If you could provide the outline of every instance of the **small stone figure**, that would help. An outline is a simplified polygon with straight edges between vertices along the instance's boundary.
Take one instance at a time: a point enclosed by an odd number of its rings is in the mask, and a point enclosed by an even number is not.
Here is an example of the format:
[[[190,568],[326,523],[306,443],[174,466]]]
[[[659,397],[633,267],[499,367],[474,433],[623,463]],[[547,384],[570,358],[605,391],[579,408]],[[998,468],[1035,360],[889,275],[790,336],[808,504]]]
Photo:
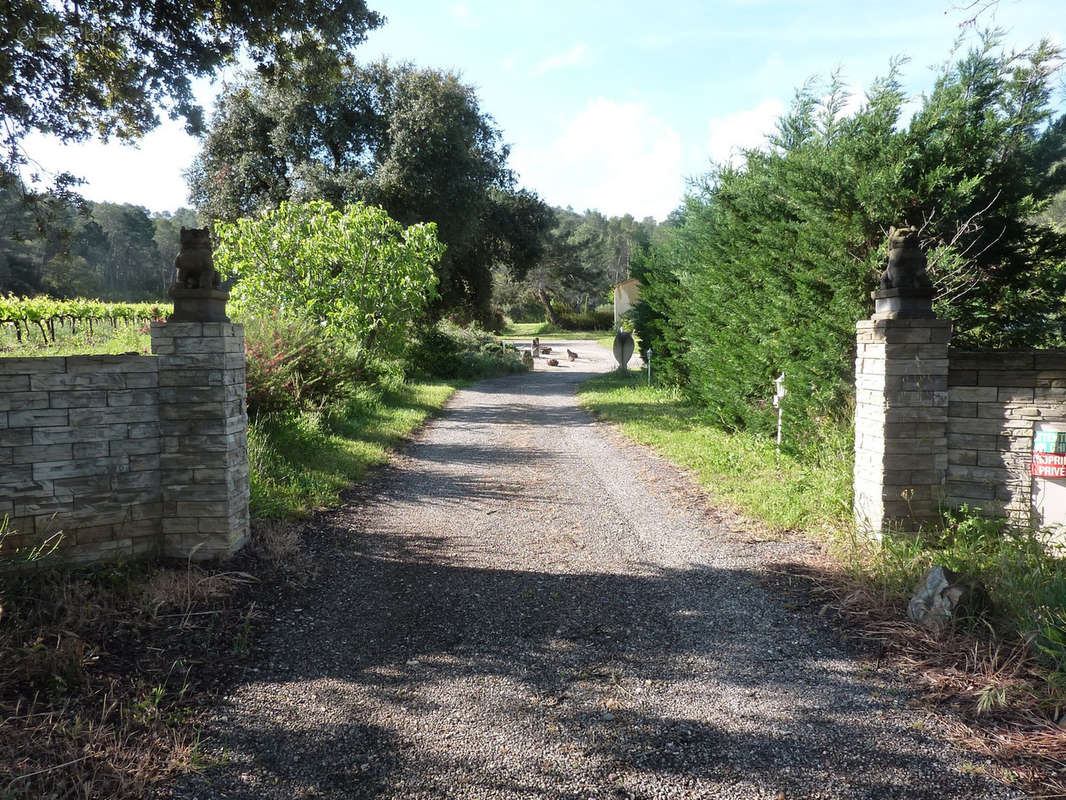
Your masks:
[[[569,361],[573,362],[577,359],[578,355],[577,353],[567,348],[566,350],[567,356]]]
[[[541,354],[542,354],[546,355],[551,353],[553,349],[549,346],[541,346],[540,349]]]
[[[927,272],[927,260],[924,252],[920,249],[917,230],[910,227],[897,229],[893,227],[889,229],[888,263],[880,281],[880,289],[916,289],[932,290],[932,283]]]
[[[540,342],[539,337],[534,337],[532,340],[532,354],[534,358],[539,357],[540,355]]]
[[[557,359],[551,358],[552,359],[548,359],[547,364],[554,367],[559,366],[559,363]]]
[[[175,285],[187,289],[218,289],[221,285],[220,277],[213,265],[211,240],[208,228],[198,229],[181,227],[180,240],[181,249],[175,260]]]
[[[529,369],[533,369],[534,365],[534,360],[532,352],[529,350],[522,350],[522,363],[525,367]]]

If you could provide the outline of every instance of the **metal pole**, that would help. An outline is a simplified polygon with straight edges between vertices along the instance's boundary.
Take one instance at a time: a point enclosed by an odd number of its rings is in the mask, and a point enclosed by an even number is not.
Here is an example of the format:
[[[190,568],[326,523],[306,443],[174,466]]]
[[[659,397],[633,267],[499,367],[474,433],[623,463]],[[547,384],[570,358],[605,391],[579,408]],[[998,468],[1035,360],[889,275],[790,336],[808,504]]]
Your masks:
[[[651,366],[652,348],[649,346],[647,350],[647,369],[648,383],[650,386],[651,380]]]

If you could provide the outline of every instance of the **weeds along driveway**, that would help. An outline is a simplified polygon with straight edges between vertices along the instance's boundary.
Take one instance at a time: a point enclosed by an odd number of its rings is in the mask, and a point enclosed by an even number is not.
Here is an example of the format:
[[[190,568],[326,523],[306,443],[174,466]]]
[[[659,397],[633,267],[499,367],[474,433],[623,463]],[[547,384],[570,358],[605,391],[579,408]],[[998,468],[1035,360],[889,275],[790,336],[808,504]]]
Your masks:
[[[609,353],[591,342],[575,342],[578,361],[477,385],[456,394],[446,411],[395,462],[359,490],[360,498],[319,518],[312,535],[328,542],[313,595],[281,614],[259,646],[258,665],[229,694],[207,732],[206,748],[216,765],[172,788],[179,797],[302,798],[995,798],[1012,796],[980,776],[981,765],[935,738],[935,721],[908,705],[909,692],[893,678],[853,658],[814,617],[793,614],[761,586],[759,570],[804,545],[756,541],[732,532],[685,477],[647,452],[629,445],[577,407],[573,390],[584,377],[614,366]]]

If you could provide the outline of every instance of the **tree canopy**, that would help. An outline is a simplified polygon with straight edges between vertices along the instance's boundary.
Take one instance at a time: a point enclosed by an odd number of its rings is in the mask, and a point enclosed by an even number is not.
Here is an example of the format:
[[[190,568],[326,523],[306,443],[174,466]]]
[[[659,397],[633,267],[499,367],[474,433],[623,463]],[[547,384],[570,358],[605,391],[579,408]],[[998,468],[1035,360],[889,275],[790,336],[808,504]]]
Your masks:
[[[129,204],[96,203],[45,193],[32,206],[25,204],[23,190],[0,183],[0,294],[35,295],[45,293],[58,297],[96,297],[111,301],[156,300],[163,298],[172,279],[181,226],[195,227],[199,222],[191,209],[179,209],[173,213],[151,214],[142,207]]]
[[[570,209],[555,208],[541,226],[538,246],[532,259],[521,269],[498,267],[495,274],[496,301],[504,312],[515,318],[529,317],[534,308],[554,325],[565,324],[559,312],[591,310],[604,303],[610,287],[629,277],[631,260],[649,245],[658,225],[653,218],[636,221],[631,215],[607,218],[596,210],[580,214]]]
[[[436,278],[432,267],[443,251],[432,223],[404,228],[379,208],[356,203],[338,211],[323,200],[304,203],[283,203],[276,209],[255,217],[217,225],[216,267],[224,274],[236,274],[239,278],[232,291],[234,308],[263,317],[308,321],[359,350],[364,361],[371,351],[395,357],[402,350],[408,324],[418,317],[435,292]]]
[[[202,110],[196,105],[191,88],[192,78],[210,75],[223,64],[232,63],[243,49],[264,74],[284,75],[286,66],[296,59],[336,59],[363,40],[367,31],[381,24],[382,18],[367,8],[363,0],[257,0],[251,3],[228,0],[94,0],[88,4],[67,0],[13,0],[7,3],[0,24],[0,113],[4,152],[0,167],[9,172],[21,161],[18,146],[27,132],[38,130],[71,142],[96,136],[135,139],[158,124],[160,107],[173,118],[184,118],[191,132],[200,132],[203,125]]]
[[[498,259],[523,264],[535,253],[539,201],[533,194],[515,192],[513,175],[507,167],[508,150],[492,118],[480,109],[475,91],[450,72],[382,62],[370,65],[314,62],[300,63],[286,80],[256,74],[221,95],[201,153],[188,174],[194,202],[205,218],[231,221],[275,208],[283,201],[325,200],[339,206],[358,201],[380,206],[404,225],[432,220],[447,249],[438,269],[441,308],[466,309],[472,317],[488,320],[491,289],[490,268]]]

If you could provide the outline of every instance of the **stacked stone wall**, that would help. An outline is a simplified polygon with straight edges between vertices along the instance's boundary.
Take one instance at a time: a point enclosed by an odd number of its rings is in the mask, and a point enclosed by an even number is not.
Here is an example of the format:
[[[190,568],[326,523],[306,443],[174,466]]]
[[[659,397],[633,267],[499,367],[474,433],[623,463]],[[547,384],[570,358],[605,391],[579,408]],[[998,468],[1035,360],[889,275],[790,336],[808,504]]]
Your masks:
[[[1034,433],[1039,423],[1066,423],[1066,350],[970,352],[952,349],[949,353],[948,464],[946,503],[953,506],[965,504],[990,514],[1008,517],[1021,524],[1030,524],[1032,504],[1032,479],[1030,474]]]
[[[879,532],[887,525],[910,527],[937,516],[943,492],[946,466],[947,378],[947,343],[950,336],[950,322],[933,318],[876,318],[857,323],[854,493],[856,522],[864,529]]]
[[[70,563],[153,554],[202,559],[228,556],[245,542],[248,530],[248,466],[246,442],[245,371],[242,326],[225,323],[156,323],[152,330],[153,355],[0,358],[0,517],[7,517],[7,533],[0,556],[58,542],[58,555]]]
[[[127,355],[0,359],[0,486],[0,515],[7,515],[9,536],[4,543],[5,551],[59,541],[59,548],[71,561],[85,561],[107,556],[133,556],[156,551],[160,545],[162,506],[160,483],[160,438],[157,358]]]

